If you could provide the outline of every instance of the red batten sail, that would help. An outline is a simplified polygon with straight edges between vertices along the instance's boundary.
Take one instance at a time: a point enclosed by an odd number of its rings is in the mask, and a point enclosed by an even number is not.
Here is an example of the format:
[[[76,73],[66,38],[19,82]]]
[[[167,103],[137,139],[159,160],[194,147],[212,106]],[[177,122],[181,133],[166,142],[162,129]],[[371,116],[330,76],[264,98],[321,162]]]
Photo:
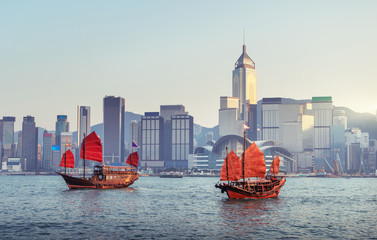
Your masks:
[[[271,169],[270,167],[271,174],[278,174],[279,172],[279,167],[280,161],[279,156],[276,156],[276,157],[271,164]]]
[[[245,154],[245,178],[255,177],[264,178],[265,176],[266,171],[266,167],[263,153],[254,142],[246,149],[244,156]],[[241,158],[241,162],[242,162],[243,154],[242,154]]]
[[[126,161],[126,163],[135,167],[139,166],[138,165],[139,160],[138,153],[136,152],[132,153],[131,153],[128,157]]]
[[[235,154],[233,150],[232,150],[224,160],[224,162],[221,171],[220,177],[220,181],[238,181],[241,177],[241,163],[239,157]],[[228,173],[228,177],[230,178],[227,178],[227,171]],[[228,165],[227,163],[228,161]],[[228,167],[228,171],[227,169]]]
[[[72,150],[67,150],[63,155],[61,160],[60,167],[74,168],[74,156],[72,152],[70,151]],[[65,165],[66,162],[66,167]]]
[[[94,131],[86,137],[84,139],[82,143],[80,156],[83,160],[84,158],[84,148],[85,150],[85,160],[88,160],[97,161],[101,163],[103,162],[102,150],[102,146],[101,141],[97,134]]]

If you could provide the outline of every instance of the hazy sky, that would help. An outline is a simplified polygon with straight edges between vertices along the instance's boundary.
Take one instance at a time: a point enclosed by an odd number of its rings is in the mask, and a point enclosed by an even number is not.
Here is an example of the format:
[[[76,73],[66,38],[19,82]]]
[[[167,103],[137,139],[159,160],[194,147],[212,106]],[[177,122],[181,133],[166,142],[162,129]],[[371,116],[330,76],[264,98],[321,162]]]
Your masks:
[[[57,114],[66,114],[71,125],[71,131],[76,131],[77,105],[88,105],[92,107],[92,125],[102,122],[103,97],[107,95],[123,96],[126,100],[126,110],[140,114],[151,111],[159,111],[159,105],[183,104],[196,123],[209,127],[217,126],[220,96],[231,96],[232,69],[242,50],[244,27],[248,55],[255,61],[257,70],[258,100],[265,97],[288,97],[296,99],[309,99],[313,96],[332,96],[334,105],[348,107],[358,112],[375,112],[377,108],[377,1],[217,1],[31,1],[0,1],[0,116],[16,116],[16,130],[21,129],[23,116],[30,115],[35,117],[38,126],[54,131]]]

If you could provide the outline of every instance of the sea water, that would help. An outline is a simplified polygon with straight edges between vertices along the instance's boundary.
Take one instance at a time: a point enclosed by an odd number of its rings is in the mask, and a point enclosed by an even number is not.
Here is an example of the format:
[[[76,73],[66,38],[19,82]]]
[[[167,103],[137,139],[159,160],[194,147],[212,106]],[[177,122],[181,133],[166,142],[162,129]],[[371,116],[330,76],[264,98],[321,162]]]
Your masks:
[[[259,200],[230,200],[215,187],[218,178],[185,177],[180,179],[151,177],[141,177],[130,188],[102,190],[69,190],[60,176],[0,176],[0,239],[287,239],[344,239],[377,238],[377,178],[288,178],[278,198]]]

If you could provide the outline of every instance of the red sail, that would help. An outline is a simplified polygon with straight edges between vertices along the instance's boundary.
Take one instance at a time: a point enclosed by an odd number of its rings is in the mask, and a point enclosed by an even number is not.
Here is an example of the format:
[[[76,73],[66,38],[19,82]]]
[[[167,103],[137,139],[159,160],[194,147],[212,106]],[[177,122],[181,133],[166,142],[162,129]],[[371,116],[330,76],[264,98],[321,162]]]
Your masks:
[[[60,167],[74,168],[74,156],[72,152],[70,151],[72,150],[67,150],[63,155],[61,160]],[[66,167],[65,165],[66,162]]]
[[[271,174],[278,174],[279,172],[279,168],[280,160],[278,156],[276,156],[276,157],[271,164],[271,169],[270,167]]]
[[[101,163],[103,162],[102,149],[102,147],[101,140],[94,131],[86,137],[84,139],[82,143],[80,157],[83,159],[88,160],[97,161]],[[84,155],[84,148],[85,150],[85,158]]]
[[[224,162],[221,171],[220,177],[220,181],[238,181],[241,177],[241,165],[239,157],[235,154],[233,150],[232,150],[224,160]],[[228,171],[227,169],[228,167]],[[228,178],[227,176],[228,174]]]
[[[244,177],[246,178],[255,177],[264,178],[265,176],[266,171],[266,167],[263,153],[254,142],[254,143],[247,148],[245,152],[245,168],[244,172],[245,172]],[[243,156],[242,154],[241,161],[241,165]]]
[[[138,153],[136,152],[132,153],[131,153],[128,157],[126,161],[126,163],[135,167],[139,166],[138,165],[139,160]]]

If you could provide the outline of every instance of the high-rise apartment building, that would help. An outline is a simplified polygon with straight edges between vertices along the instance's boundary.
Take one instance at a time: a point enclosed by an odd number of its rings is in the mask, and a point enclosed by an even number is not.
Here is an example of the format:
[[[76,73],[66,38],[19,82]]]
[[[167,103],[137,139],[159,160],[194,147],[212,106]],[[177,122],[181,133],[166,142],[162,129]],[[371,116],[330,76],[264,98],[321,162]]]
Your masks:
[[[103,103],[104,131],[103,136],[104,136],[103,143],[104,163],[108,164],[116,162],[124,162],[125,160],[125,110],[125,99],[121,97],[105,96]]]
[[[52,168],[52,154],[53,138],[53,134],[46,131],[44,131],[43,136],[43,145],[42,164],[42,169],[47,170],[51,170]]]
[[[64,132],[69,132],[69,122],[67,120],[67,115],[57,115],[56,129],[55,133],[56,137],[56,145],[60,145],[61,143],[61,133]]]
[[[30,171],[37,171],[38,169],[38,160],[37,156],[38,146],[38,129],[34,120],[34,117],[30,116],[27,116],[23,118],[22,130],[22,150],[21,165],[23,170]]]
[[[90,106],[77,106],[77,134],[78,132],[77,139],[77,144],[80,148],[85,133],[85,136],[89,135],[91,132],[90,118],[91,114],[91,110]]]

